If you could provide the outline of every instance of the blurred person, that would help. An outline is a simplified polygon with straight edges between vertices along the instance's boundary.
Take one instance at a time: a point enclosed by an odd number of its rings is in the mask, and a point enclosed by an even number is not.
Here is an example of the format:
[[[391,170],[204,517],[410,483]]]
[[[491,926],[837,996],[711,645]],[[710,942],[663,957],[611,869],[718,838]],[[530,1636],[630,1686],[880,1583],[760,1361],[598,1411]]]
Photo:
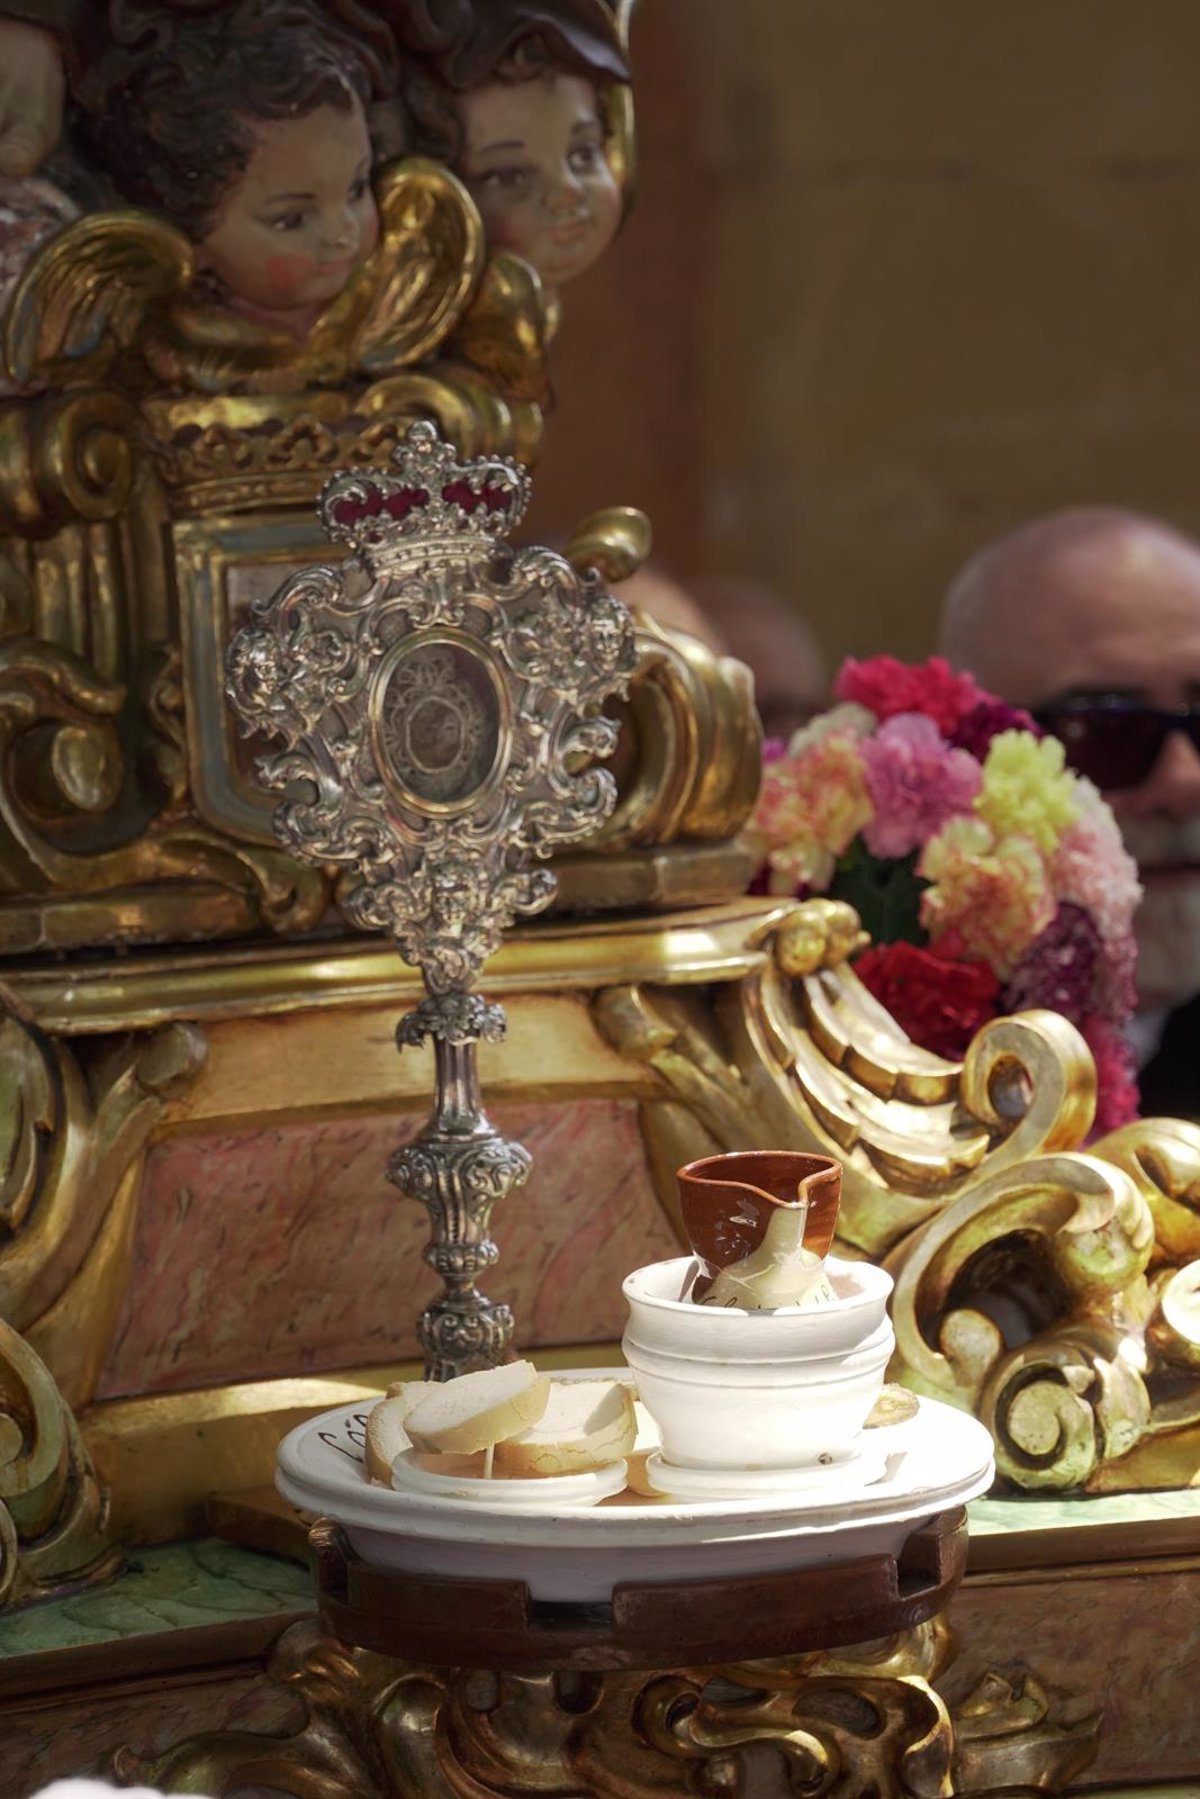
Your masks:
[[[940,647],[948,659],[1013,704],[1023,705],[1065,745],[1069,764],[1096,784],[1110,803],[1138,867],[1145,894],[1137,914],[1139,1007],[1131,1032],[1139,1065],[1143,1113],[1200,1115],[1200,544],[1161,521],[1116,508],[1087,506],[1033,521],[979,553],[953,582],[943,609]]]
[[[654,622],[668,629],[688,632],[719,653],[726,653],[726,644],[689,592],[654,564],[648,563],[622,582],[613,584],[612,592],[625,604],[638,609]]]
[[[769,588],[756,581],[738,576],[708,576],[689,581],[688,592],[727,652],[749,666],[754,675],[757,704],[766,737],[788,739],[826,703],[828,676],[824,655],[813,631],[796,611]]]
[[[748,578],[733,576],[699,576],[682,585],[651,563],[613,589],[627,604],[636,606],[662,626],[691,633],[717,652],[736,658],[750,668],[754,678],[756,703],[766,737],[787,739],[810,720],[825,702],[827,675],[824,657],[809,626],[771,590]]]

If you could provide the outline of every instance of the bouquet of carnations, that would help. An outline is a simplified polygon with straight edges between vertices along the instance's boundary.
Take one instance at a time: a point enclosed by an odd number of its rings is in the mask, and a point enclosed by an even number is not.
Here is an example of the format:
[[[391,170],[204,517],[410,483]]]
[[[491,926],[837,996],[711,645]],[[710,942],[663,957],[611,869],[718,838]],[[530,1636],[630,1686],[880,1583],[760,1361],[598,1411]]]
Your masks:
[[[882,656],[844,664],[835,687],[836,704],[784,744],[768,743],[755,823],[765,855],[764,883],[768,892],[830,895],[854,905],[873,944],[855,961],[855,971],[915,1043],[950,1059],[960,1059],[975,1032],[994,1016],[1037,1007],[1056,1010],[1077,1025],[1092,1050],[1098,1074],[1097,1131],[1109,1130],[1137,1115],[1137,1089],[1124,1030],[1135,1003],[1133,914],[1142,890],[1111,811],[1094,785],[1066,768],[1061,743],[1044,736],[1031,717],[990,695],[938,657],[916,668]]]

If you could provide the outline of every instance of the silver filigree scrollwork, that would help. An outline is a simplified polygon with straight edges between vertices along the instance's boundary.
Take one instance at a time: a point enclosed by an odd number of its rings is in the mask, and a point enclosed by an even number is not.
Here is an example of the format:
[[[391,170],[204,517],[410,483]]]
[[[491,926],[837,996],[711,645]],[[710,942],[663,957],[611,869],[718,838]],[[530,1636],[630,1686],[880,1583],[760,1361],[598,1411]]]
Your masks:
[[[593,764],[613,751],[616,727],[600,710],[634,671],[634,643],[629,615],[599,582],[544,548],[513,550],[505,540],[528,505],[528,476],[507,458],[459,460],[430,423],[417,423],[397,453],[395,475],[348,470],[329,481],[318,503],[326,533],[351,551],[343,565],[302,570],[263,604],[229,647],[227,694],[244,730],[282,739],[283,748],[256,764],[263,783],[286,794],[274,817],[276,835],[293,855],[350,871],[340,904],[355,925],[393,934],[403,957],[422,969],[429,996],[400,1022],[400,1047],[433,1041],[437,1082],[434,1110],[419,1137],[392,1156],[390,1179],[430,1208],[433,1235],[425,1257],[443,1278],[444,1292],[422,1318],[421,1337],[434,1378],[505,1359],[514,1329],[508,1308],[490,1303],[474,1283],[498,1255],[487,1233],[493,1204],[528,1178],[530,1157],[498,1133],[482,1113],[476,1062],[478,1041],[503,1037],[504,1010],[467,991],[514,919],[541,910],[554,895],[554,877],[543,861],[555,847],[587,838],[616,802],[613,777]]]

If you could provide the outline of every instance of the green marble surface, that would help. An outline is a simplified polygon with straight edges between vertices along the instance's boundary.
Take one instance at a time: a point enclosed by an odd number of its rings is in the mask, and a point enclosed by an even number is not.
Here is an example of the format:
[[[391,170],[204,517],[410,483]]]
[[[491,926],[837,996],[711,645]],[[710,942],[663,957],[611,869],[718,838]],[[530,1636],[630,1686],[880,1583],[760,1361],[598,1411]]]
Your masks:
[[[130,1552],[125,1570],[115,1581],[0,1616],[0,1659],[276,1613],[314,1610],[314,1600],[308,1571],[288,1561],[212,1539]],[[969,1505],[969,1528],[973,1536],[1080,1529],[1089,1525],[1150,1524],[1157,1519],[1194,1519],[1200,1545],[1200,1488],[1187,1490],[1094,1497],[984,1497]]]
[[[1159,1520],[1192,1519],[1197,1524],[1197,1543],[1200,1547],[1200,1488],[1094,1496],[1048,1496],[982,1497],[968,1506],[969,1532],[973,1537],[1013,1532],[1072,1530],[1092,1526],[1126,1524],[1152,1524]]]
[[[0,1659],[278,1613],[313,1610],[314,1601],[309,1572],[288,1561],[212,1539],[130,1552],[124,1572],[111,1582],[0,1615]]]

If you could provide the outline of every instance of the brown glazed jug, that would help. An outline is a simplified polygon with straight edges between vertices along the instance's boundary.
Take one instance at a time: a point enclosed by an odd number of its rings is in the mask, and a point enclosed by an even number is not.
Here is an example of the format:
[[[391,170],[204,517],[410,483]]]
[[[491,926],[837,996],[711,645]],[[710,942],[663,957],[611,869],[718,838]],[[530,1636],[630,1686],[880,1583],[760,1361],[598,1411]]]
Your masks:
[[[692,1250],[711,1273],[743,1261],[761,1246],[774,1210],[807,1201],[808,1211],[803,1240],[804,1249],[823,1259],[834,1241],[841,1194],[842,1164],[832,1157],[789,1151],[757,1150],[713,1155],[680,1167],[677,1176],[683,1225]]]

